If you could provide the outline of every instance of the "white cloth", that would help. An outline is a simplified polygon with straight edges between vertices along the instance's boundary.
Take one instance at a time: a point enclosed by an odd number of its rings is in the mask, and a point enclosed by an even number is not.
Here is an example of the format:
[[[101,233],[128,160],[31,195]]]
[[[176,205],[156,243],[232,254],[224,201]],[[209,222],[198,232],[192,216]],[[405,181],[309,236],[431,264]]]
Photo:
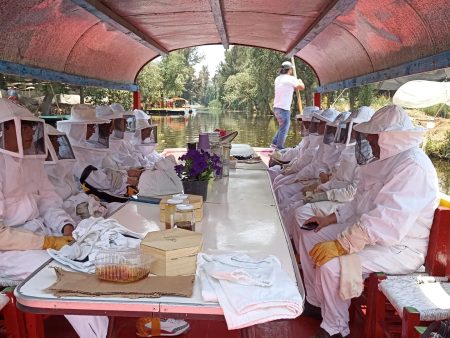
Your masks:
[[[438,184],[436,172],[430,160],[419,147],[420,137],[405,113],[396,108],[392,109],[387,108],[377,111],[370,122],[358,124],[364,132],[372,131],[379,134],[379,144],[381,152],[381,159],[360,167],[360,179],[354,199],[338,208],[336,213],[338,224],[329,226],[317,232],[302,232],[299,250],[308,302],[322,308],[323,321],[321,325],[330,335],[340,333],[344,336],[349,333],[348,322],[348,307],[351,300],[342,300],[339,295],[340,275],[340,266],[338,258],[333,259],[322,266],[314,268],[308,252],[319,242],[338,239],[343,234],[352,234],[343,230],[357,223],[365,230],[368,240],[360,251],[345,246],[353,241],[349,238],[345,238],[344,245],[348,252],[356,252],[360,259],[363,274],[380,271],[390,274],[404,274],[414,272],[423,264],[427,250],[429,233],[435,209],[438,205]]]
[[[295,87],[299,86],[301,83],[297,78],[291,75],[285,74],[281,74],[275,79],[274,83],[275,87],[274,108],[280,108],[289,111],[292,102],[293,94]]]
[[[181,179],[176,174],[174,167],[176,162],[173,156],[168,156],[156,162],[153,169],[145,170],[141,175],[139,180],[138,189],[141,196],[157,196],[180,193],[183,189]]]
[[[303,309],[303,299],[296,285],[282,269],[278,260],[273,255],[261,260],[257,260],[243,254],[235,254],[213,255],[199,254],[200,259],[198,260],[197,275],[203,276],[200,278],[202,287],[206,286],[207,301],[214,299],[211,295],[213,289],[222,308],[229,329],[237,329],[269,321],[280,319],[292,319],[300,315]]]
[[[52,258],[64,265],[68,266],[73,269],[78,271],[91,273],[95,273],[95,258],[99,251],[104,250],[112,250],[131,249],[139,247],[142,237],[141,235],[129,230],[113,219],[107,219],[91,217],[80,222],[72,234],[76,242],[69,246],[65,246],[58,251],[53,249],[46,250]]]

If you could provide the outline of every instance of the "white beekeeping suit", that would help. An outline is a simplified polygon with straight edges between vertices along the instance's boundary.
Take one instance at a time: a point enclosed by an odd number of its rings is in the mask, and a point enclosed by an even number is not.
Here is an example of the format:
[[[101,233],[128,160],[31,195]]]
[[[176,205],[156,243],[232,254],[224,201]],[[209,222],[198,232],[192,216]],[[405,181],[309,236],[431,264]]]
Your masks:
[[[128,120],[135,118],[131,113],[125,111],[122,105],[116,103],[109,106],[96,106],[96,116],[101,119],[105,119],[111,121],[111,132],[109,142],[109,148],[108,155],[103,162],[103,167],[107,167],[115,169],[126,169],[139,167],[140,163],[133,154],[133,148],[129,142],[124,139],[126,133],[129,132],[129,126],[135,126],[134,122]]]
[[[309,125],[313,112],[320,112],[320,108],[313,106],[309,106],[304,109],[302,114],[298,115],[299,119],[302,121],[301,130],[301,140],[297,146],[292,148],[286,148],[280,151],[276,151],[271,155],[271,159],[281,162],[290,162],[287,166],[291,172],[298,171],[302,163],[308,163],[308,161],[312,159],[313,155],[311,151],[306,151],[310,148]],[[277,175],[281,173],[282,169],[279,164],[269,168],[269,174],[272,181],[274,180]],[[298,160],[300,163],[296,164]]]
[[[101,191],[106,191],[115,195],[124,195],[127,191],[127,172],[103,167],[103,162],[108,155],[110,124],[109,120],[100,119],[96,117],[95,109],[88,105],[82,104],[73,106],[71,112],[71,119],[57,122],[57,129],[65,133],[69,139],[77,161],[74,166],[74,174],[78,180],[82,179],[88,167],[93,165],[97,170],[90,171],[85,181],[90,185]],[[95,133],[89,132],[90,128],[95,128]]]
[[[311,162],[316,156],[323,139],[323,135],[319,135],[318,131],[318,127],[320,120],[315,117],[313,118],[314,114],[319,115],[324,112],[320,110],[318,111],[313,111],[310,116],[306,116],[306,121],[309,122],[309,128],[307,134],[307,146],[302,151],[299,155],[302,157],[297,157],[281,170],[279,175],[276,176],[273,182],[273,186],[275,190],[283,185],[290,184],[294,183],[296,178],[296,174]]]
[[[348,318],[348,309],[351,297],[340,296],[341,264],[345,264],[345,260],[352,259],[353,265],[349,268],[355,271],[362,271],[361,281],[351,287],[362,285],[362,276],[372,272],[383,271],[389,274],[405,274],[414,272],[423,264],[427,249],[430,229],[435,209],[438,205],[438,182],[436,172],[430,160],[420,148],[424,130],[415,127],[405,111],[397,106],[386,106],[376,112],[370,121],[355,126],[357,142],[355,155],[360,166],[360,180],[353,200],[339,207],[334,214],[318,220],[324,225],[330,224],[317,232],[303,230],[301,234],[300,256],[307,294],[307,301],[312,305],[321,307],[323,319],[320,327],[330,335],[336,334],[349,335]]]
[[[297,172],[293,181],[275,188],[275,193],[278,199],[279,205],[282,210],[294,201],[300,199],[293,195],[301,194],[301,190],[305,185],[317,180],[320,174],[330,172],[330,169],[338,159],[340,151],[334,144],[325,144],[323,140],[326,123],[333,123],[340,114],[337,110],[330,108],[320,114],[314,113],[313,115],[313,119],[318,119],[321,123],[321,127],[316,132],[321,136],[322,140],[317,151],[310,163],[309,163],[298,172]],[[291,200],[293,198],[296,200]]]
[[[44,129],[44,121],[35,117],[26,109],[6,99],[0,99],[0,278],[13,281],[20,282],[50,258],[44,248],[50,248],[59,249],[62,245],[67,244],[71,237],[62,236],[64,229],[69,226],[73,227],[74,222],[62,208],[62,199],[58,196],[48,178],[43,166],[43,162],[46,156]],[[108,322],[107,317],[76,316],[66,316],[80,336],[84,338],[93,338],[106,337]],[[59,242],[58,246],[54,245]]]
[[[310,197],[306,197],[304,201],[306,204],[292,208],[286,218],[286,223],[293,222],[294,243],[298,251],[298,228],[304,224],[306,220],[314,216],[325,216],[335,212],[338,206],[353,199],[359,179],[358,170],[355,154],[355,140],[352,136],[353,127],[360,123],[369,121],[374,113],[372,108],[363,106],[349,116],[344,122],[340,123],[335,139],[335,143],[344,146],[336,166],[336,171],[328,182],[321,184],[315,189],[315,193]]]
[[[177,193],[182,191],[183,187],[180,179],[176,174],[174,167],[177,163],[173,156],[163,157],[155,151],[156,144],[155,140],[154,130],[148,121],[149,117],[146,113],[140,110],[135,110],[134,114],[136,118],[136,130],[130,142],[135,148],[135,152],[145,169],[142,173],[139,179],[138,189],[140,194],[144,196],[157,196]]]
[[[44,167],[50,181],[54,187],[57,193],[63,200],[63,208],[72,218],[77,224],[83,219],[92,216],[98,217],[105,216],[107,212],[107,207],[103,205],[92,195],[88,195],[81,191],[81,184],[75,177],[73,173],[74,166],[76,159],[69,141],[65,134],[46,124],[45,129],[47,140],[47,150],[48,154],[44,163]]]
[[[149,117],[146,113],[141,110],[134,110],[134,115],[136,119],[136,127],[134,135],[131,138],[130,142],[134,149],[135,154],[138,158],[142,166],[147,168],[151,168],[160,160],[164,158],[164,157],[157,153],[155,149],[157,145],[156,141],[158,136],[154,134],[156,130],[153,125],[150,125],[149,121]]]

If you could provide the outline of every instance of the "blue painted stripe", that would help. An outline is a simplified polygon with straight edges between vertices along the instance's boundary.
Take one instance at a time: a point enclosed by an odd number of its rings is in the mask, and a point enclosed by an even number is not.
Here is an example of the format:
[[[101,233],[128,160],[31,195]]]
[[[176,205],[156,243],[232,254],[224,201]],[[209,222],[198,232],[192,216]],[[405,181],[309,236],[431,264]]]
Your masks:
[[[54,82],[70,84],[79,86],[98,87],[118,90],[135,91],[139,91],[139,86],[135,84],[118,83],[80,76],[65,73],[36,67],[28,66],[0,60],[0,73],[19,76],[21,77],[39,79]]]
[[[379,71],[349,79],[317,87],[315,91],[322,93],[354,87],[381,81],[424,72],[450,67],[450,51],[446,51],[438,54],[413,61],[388,69]]]

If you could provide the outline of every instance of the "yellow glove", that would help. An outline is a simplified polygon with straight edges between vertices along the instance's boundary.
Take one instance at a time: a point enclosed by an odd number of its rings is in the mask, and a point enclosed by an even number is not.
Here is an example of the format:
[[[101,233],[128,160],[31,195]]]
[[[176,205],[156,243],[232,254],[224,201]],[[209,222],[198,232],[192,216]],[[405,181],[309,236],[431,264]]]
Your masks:
[[[44,238],[43,249],[49,249],[49,248],[57,250],[61,249],[64,246],[68,244],[73,240],[73,236],[45,236]]]
[[[136,187],[129,185],[127,187],[126,196],[131,197],[129,196],[137,195],[139,191]]]
[[[341,256],[347,254],[347,252],[337,240],[332,241],[327,241],[316,244],[309,253],[314,263],[318,266],[322,266],[333,258]]]

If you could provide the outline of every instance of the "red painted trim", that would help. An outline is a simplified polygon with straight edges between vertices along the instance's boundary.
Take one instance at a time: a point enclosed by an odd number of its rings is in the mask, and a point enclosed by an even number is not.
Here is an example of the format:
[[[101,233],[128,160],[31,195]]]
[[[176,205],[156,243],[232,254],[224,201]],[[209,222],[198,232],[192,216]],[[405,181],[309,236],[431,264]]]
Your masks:
[[[133,109],[141,109],[141,96],[140,91],[134,91],[133,94]]]
[[[320,108],[321,108],[321,93],[316,92],[315,94],[314,92],[314,106],[316,106]]]

